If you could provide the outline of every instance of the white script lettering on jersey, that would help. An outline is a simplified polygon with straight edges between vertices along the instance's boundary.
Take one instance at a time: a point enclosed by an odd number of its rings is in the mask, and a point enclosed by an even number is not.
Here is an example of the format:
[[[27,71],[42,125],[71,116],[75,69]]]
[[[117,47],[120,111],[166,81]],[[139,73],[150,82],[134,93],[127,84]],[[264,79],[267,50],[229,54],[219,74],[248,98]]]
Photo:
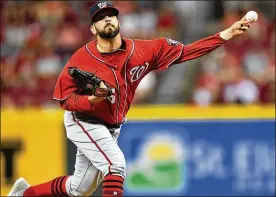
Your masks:
[[[131,82],[137,81],[139,79],[144,75],[149,66],[149,63],[147,62],[146,61],[145,65],[141,66],[140,65],[135,67],[130,70],[131,80]]]
[[[105,2],[101,2],[103,3],[99,3],[98,6],[99,8],[103,8],[107,6],[107,3]]]

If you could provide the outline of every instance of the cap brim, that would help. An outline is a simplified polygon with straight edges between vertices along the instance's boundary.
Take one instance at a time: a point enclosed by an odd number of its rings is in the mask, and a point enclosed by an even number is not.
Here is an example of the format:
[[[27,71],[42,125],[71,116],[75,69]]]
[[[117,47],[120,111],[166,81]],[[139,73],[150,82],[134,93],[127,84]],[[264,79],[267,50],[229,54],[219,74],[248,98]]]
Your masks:
[[[96,15],[102,12],[106,11],[110,11],[113,12],[117,17],[119,14],[119,10],[118,9],[113,7],[107,7],[109,6],[102,8],[96,11],[91,17],[91,21],[93,22],[95,20],[93,20]]]

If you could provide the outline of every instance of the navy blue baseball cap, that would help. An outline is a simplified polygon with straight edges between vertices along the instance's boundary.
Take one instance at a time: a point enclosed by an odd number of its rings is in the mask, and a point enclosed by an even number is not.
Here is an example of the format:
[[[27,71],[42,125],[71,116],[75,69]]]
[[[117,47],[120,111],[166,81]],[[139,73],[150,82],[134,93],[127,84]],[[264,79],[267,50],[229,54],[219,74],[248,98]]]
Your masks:
[[[111,11],[116,16],[120,15],[119,14],[119,10],[116,8],[115,8],[113,4],[109,2],[107,2],[101,1],[97,3],[90,7],[90,11],[91,23],[95,22],[94,21],[94,17],[99,13],[104,10],[109,11]]]

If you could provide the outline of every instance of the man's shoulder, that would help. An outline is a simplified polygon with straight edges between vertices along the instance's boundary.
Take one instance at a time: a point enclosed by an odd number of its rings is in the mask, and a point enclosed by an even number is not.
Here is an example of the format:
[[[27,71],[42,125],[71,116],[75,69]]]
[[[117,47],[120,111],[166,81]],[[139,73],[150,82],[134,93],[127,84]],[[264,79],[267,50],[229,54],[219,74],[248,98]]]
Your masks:
[[[182,42],[175,40],[168,37],[158,37],[160,38],[156,38],[148,40],[136,39],[132,39],[137,43],[143,45],[150,46],[148,45],[159,46],[176,46]]]
[[[163,43],[166,39],[167,38],[161,38],[145,39],[138,39],[134,38],[136,39],[128,39],[126,40],[132,41],[134,42],[136,49],[137,47],[140,48],[138,47],[145,48],[151,48],[151,45],[154,49],[155,45],[159,45]]]
[[[134,38],[136,39],[130,39],[132,40],[136,43],[147,44],[156,42],[161,41],[167,39],[163,37],[159,37],[161,38],[146,39],[138,39]]]

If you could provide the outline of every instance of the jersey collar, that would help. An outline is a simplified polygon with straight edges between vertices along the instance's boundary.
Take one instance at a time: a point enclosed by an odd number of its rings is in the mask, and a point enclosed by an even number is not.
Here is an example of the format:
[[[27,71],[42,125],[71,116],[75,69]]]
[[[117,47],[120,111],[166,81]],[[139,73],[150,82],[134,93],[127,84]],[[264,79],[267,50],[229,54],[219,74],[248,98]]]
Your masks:
[[[96,40],[90,42],[86,45],[86,49],[90,55],[94,57],[97,60],[117,70],[117,69],[122,67],[127,60],[134,46],[131,43],[128,39],[122,39],[124,44],[122,44],[121,48],[123,49],[122,53],[122,60],[120,64],[121,65],[117,65],[111,62],[110,62],[104,58],[103,57],[101,53],[98,50],[96,46],[97,42]],[[105,52],[104,54],[106,54]]]

